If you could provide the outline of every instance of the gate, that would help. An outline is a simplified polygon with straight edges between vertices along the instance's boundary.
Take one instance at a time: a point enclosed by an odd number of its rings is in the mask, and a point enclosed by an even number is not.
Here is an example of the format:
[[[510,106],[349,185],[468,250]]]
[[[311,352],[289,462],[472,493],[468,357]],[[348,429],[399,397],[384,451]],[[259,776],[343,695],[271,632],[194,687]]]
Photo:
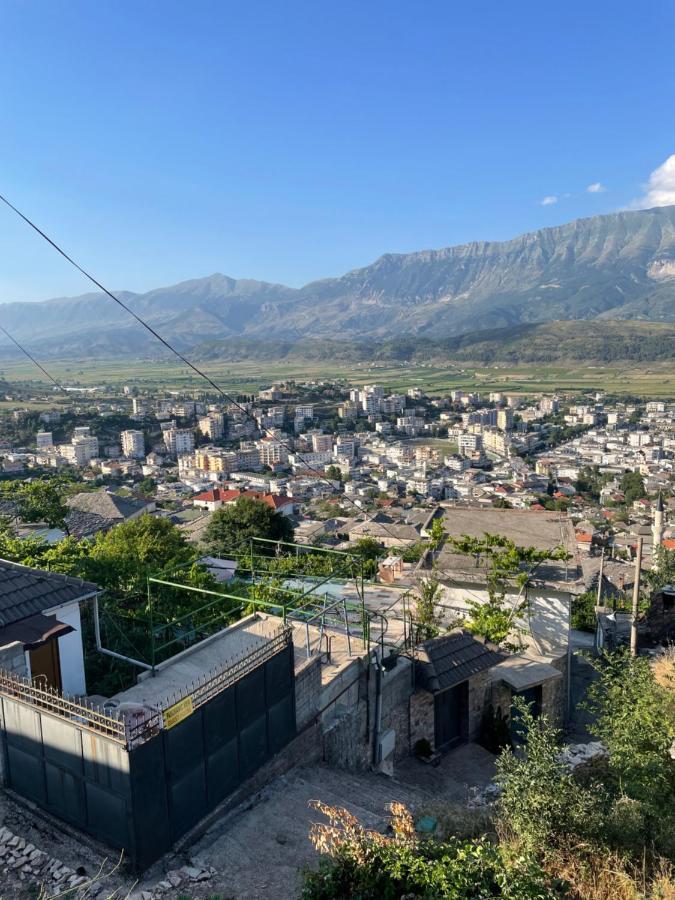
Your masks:
[[[220,671],[185,697],[185,717],[176,721],[166,709],[133,728],[122,717],[109,716],[89,706],[72,702],[51,691],[43,691],[13,676],[0,674],[0,728],[5,784],[43,808],[112,847],[125,850],[140,870],[150,865],[295,736],[294,660],[290,629],[282,628],[276,636],[235,665]]]

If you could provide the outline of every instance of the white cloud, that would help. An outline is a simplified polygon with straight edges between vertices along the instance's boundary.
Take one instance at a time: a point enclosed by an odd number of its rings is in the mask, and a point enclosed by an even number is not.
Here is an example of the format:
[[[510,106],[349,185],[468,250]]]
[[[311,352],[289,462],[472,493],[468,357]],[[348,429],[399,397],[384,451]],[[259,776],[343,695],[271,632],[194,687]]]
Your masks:
[[[662,206],[675,205],[675,153],[666,159],[664,163],[653,171],[645,188],[646,194],[632,204],[632,208],[645,209]]]
[[[586,190],[589,193],[601,193],[606,191],[606,187],[600,182],[589,184]]]
[[[541,206],[546,206],[556,204],[558,201],[558,197],[554,195],[549,195],[544,197],[541,201]]]

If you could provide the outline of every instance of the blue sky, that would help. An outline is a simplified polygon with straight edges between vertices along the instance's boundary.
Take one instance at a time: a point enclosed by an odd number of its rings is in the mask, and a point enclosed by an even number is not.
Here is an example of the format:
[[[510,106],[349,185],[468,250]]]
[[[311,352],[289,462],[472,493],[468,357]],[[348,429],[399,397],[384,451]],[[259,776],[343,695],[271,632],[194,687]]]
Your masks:
[[[505,239],[524,231],[650,201],[675,203],[675,163],[660,169],[675,152],[675,6],[670,2],[426,2],[301,2],[117,1],[3,0],[0,6],[0,189],[108,286],[138,291],[216,272],[298,285],[367,264],[384,252],[403,252],[482,239]],[[0,209],[0,301],[39,299],[88,291],[87,284],[7,210]]]

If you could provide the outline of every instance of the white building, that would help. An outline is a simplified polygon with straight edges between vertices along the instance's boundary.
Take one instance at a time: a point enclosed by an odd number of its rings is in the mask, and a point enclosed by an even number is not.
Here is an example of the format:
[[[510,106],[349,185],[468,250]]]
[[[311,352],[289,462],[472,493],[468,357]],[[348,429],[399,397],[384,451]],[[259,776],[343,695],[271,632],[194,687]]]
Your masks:
[[[37,449],[42,450],[51,449],[53,446],[53,436],[52,432],[41,431],[37,433],[36,440]]]
[[[145,456],[145,442],[143,430],[126,430],[121,432],[122,453],[125,458],[136,459],[143,459]]]
[[[194,434],[191,429],[168,428],[163,431],[164,443],[169,453],[173,456],[184,454],[191,454],[194,450],[195,445]]]
[[[211,440],[218,440],[223,438],[225,433],[225,419],[223,413],[213,411],[204,416],[199,419],[198,426],[203,435],[207,437]]]

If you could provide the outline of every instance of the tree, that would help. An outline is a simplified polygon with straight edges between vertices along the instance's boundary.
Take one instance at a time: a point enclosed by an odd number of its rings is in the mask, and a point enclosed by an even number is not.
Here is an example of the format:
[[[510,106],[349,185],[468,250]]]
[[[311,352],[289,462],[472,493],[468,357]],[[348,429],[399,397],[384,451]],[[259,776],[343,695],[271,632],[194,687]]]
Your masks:
[[[387,554],[385,550],[375,538],[369,537],[364,537],[355,542],[352,552],[363,561],[363,573],[365,577],[372,578],[377,574],[378,564],[378,560]]]
[[[342,480],[342,471],[338,466],[332,465],[327,467],[325,471],[326,477],[331,480],[341,482]]]
[[[150,496],[154,494],[156,488],[156,484],[154,480],[149,477],[145,477],[138,483],[137,488],[143,495]]]
[[[415,589],[415,615],[414,622],[417,627],[416,642],[427,640],[437,636],[440,630],[441,618],[437,611],[441,586],[439,582],[432,578],[422,578]]]
[[[624,496],[625,503],[630,506],[637,500],[646,497],[646,491],[643,478],[641,474],[637,472],[626,472],[622,477],[619,484],[620,489]]]
[[[587,705],[594,718],[589,730],[608,748],[610,770],[616,778],[620,790],[632,799],[642,803],[650,816],[657,820],[666,809],[670,811],[671,818],[675,817],[675,762],[670,755],[670,749],[675,738],[675,718],[671,696],[665,687],[657,683],[649,660],[644,657],[632,657],[625,652],[619,652],[594,663],[599,678],[589,688]]]
[[[550,550],[540,550],[534,547],[522,547],[504,536],[486,533],[482,539],[464,535],[460,538],[449,538],[456,552],[473,556],[478,567],[484,560],[486,572],[488,599],[485,603],[471,598],[466,601],[469,611],[466,627],[472,632],[482,636],[487,640],[511,650],[520,650],[518,645],[508,640],[510,634],[519,630],[516,624],[518,618],[528,607],[527,588],[536,571],[544,562],[556,560],[564,561],[570,556],[563,546]],[[507,593],[516,594],[511,603],[507,602]]]
[[[496,781],[501,788],[498,806],[498,828],[504,838],[515,841],[522,850],[532,854],[540,852],[563,836],[587,834],[598,819],[593,794],[577,783],[570,771],[561,760],[558,742],[559,732],[551,726],[546,716],[535,717],[520,697],[513,703],[519,714],[524,741],[523,752],[516,754],[508,747],[498,756]]]
[[[287,517],[277,512],[262,501],[247,497],[239,497],[234,504],[221,507],[214,512],[206,528],[204,542],[209,552],[222,556],[231,553],[243,552],[250,549],[251,538],[261,538],[273,541],[292,541],[294,532],[293,525]],[[274,548],[270,547],[267,552],[272,553]]]
[[[439,548],[445,537],[445,528],[444,530],[442,519],[438,518],[434,518],[432,521],[430,533],[432,548],[435,550]]]
[[[89,570],[90,576],[99,586],[120,592],[134,592],[145,591],[148,576],[160,574],[164,571],[194,560],[195,552],[181,531],[167,519],[154,517],[145,514],[137,519],[116,526],[107,532],[97,534],[91,549]]]
[[[67,532],[66,519],[69,509],[62,499],[61,494],[55,484],[49,481],[39,480],[22,484],[16,495],[18,516],[27,522],[44,522],[51,528],[59,528]]]

